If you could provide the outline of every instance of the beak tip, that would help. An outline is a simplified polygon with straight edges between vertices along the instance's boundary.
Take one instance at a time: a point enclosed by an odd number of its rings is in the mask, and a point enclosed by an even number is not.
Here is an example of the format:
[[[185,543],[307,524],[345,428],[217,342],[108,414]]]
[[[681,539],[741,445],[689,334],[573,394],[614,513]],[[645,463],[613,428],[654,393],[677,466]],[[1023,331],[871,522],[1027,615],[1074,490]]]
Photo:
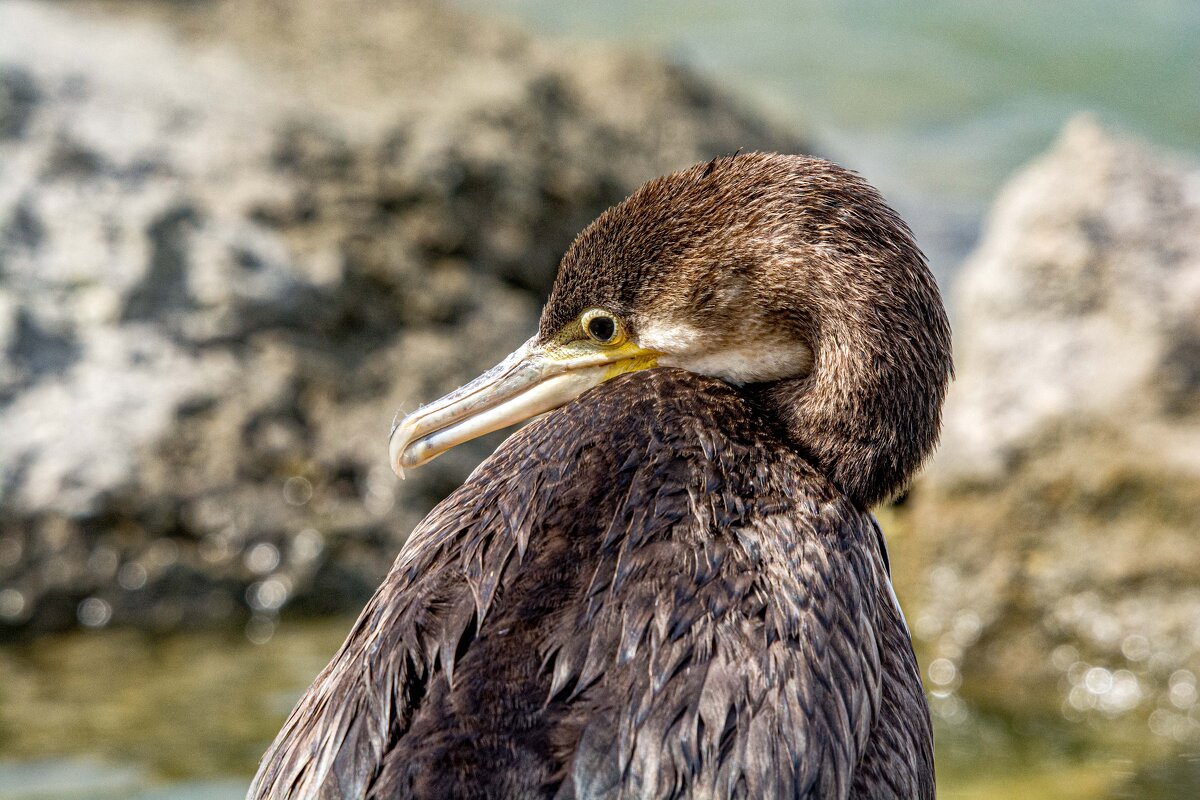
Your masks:
[[[402,460],[406,442],[402,440],[405,438],[396,436],[398,429],[394,429],[389,440],[389,462],[394,473],[402,480],[406,477]]]

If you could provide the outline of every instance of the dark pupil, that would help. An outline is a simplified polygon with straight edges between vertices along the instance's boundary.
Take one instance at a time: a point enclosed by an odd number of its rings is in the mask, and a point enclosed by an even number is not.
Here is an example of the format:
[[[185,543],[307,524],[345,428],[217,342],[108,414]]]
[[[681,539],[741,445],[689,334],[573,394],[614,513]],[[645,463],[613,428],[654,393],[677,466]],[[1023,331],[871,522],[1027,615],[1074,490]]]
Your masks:
[[[612,339],[615,333],[615,323],[612,318],[603,316],[597,316],[588,322],[588,329],[591,336],[601,342],[606,342]]]

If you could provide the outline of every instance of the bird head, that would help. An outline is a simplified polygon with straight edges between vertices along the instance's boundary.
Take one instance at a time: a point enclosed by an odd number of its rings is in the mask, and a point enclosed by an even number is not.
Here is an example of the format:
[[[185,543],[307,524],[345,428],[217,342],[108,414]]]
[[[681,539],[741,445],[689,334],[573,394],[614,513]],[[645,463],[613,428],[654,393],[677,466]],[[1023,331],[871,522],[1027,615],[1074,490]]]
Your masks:
[[[755,153],[717,159],[649,182],[582,231],[565,255],[535,336],[482,376],[404,418],[392,432],[389,455],[397,472],[420,465],[458,444],[563,405],[594,386],[624,373],[659,367],[674,367],[725,380],[775,422],[788,440],[856,502],[867,508],[901,489],[936,443],[944,394],[952,370],[949,328],[937,286],[907,227],[873,188],[852,172],[816,158]]]

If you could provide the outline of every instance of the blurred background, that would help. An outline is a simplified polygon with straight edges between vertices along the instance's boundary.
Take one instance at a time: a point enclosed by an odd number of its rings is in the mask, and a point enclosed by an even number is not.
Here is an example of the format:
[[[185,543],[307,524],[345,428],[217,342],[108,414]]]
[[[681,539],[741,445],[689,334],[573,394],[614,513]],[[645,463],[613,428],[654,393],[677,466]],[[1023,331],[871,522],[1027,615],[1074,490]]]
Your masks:
[[[1200,794],[1200,6],[1190,0],[1022,2],[554,2],[550,0],[119,0],[83,2],[0,2],[0,798],[238,798],[294,700],[331,656],[413,525],[499,441],[459,448],[399,483],[386,464],[386,436],[393,417],[473,376],[529,336],[558,259],[578,229],[649,177],[740,148],[817,153],[852,167],[876,184],[914,227],[952,308],[958,369],[940,452],[906,499],[880,512],[935,714],[942,798],[1194,798]]]

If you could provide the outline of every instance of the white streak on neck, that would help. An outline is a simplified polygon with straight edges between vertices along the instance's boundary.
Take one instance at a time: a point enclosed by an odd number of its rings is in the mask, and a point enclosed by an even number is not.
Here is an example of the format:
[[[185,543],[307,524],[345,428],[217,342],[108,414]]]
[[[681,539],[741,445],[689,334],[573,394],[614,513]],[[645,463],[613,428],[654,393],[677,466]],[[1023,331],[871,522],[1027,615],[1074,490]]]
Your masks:
[[[772,381],[806,374],[812,367],[812,352],[806,345],[797,339],[781,337],[773,340],[758,341],[732,346],[716,343],[701,330],[683,323],[664,323],[651,320],[640,326],[637,337],[639,346],[663,353],[657,362],[663,366],[674,366],[696,373],[720,378],[736,385]]]

